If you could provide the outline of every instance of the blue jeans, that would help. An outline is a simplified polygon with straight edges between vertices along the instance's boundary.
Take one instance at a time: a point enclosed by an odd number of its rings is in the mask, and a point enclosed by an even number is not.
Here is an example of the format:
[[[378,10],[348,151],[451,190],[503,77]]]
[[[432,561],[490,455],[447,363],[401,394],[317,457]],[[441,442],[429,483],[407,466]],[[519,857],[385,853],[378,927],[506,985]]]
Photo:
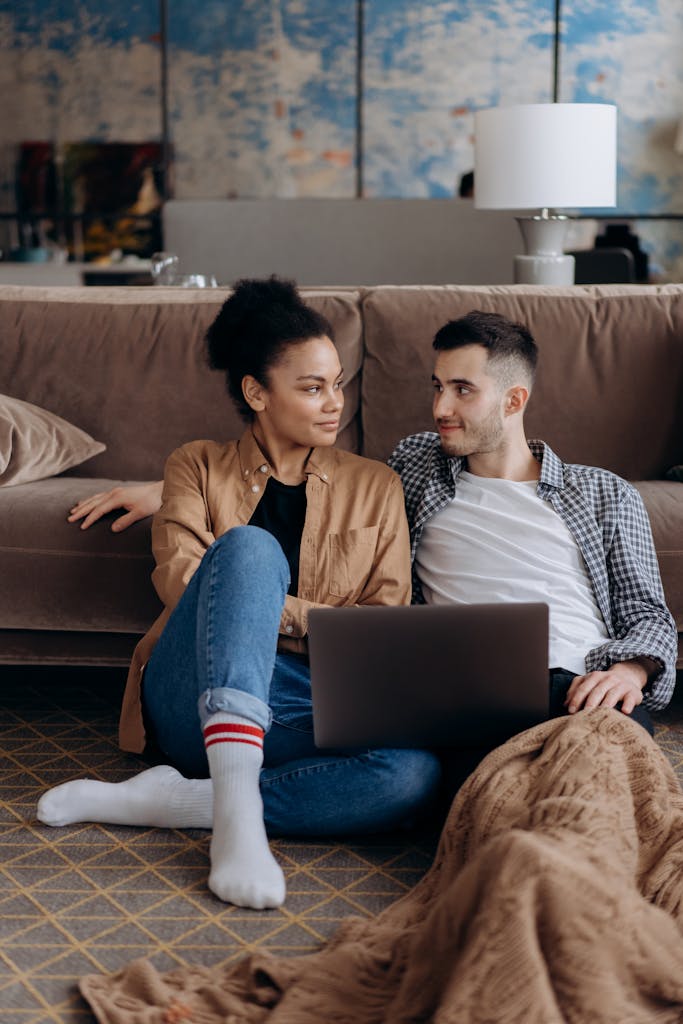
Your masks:
[[[382,831],[407,824],[437,791],[441,768],[435,754],[424,750],[391,749],[319,752],[313,743],[310,677],[306,658],[277,652],[279,624],[289,582],[289,568],[279,543],[259,527],[242,526],[225,533],[207,551],[167,623],[146,668],[143,683],[143,702],[146,724],[165,757],[187,777],[206,777],[209,773],[201,726],[209,716],[221,710],[248,718],[266,731],[261,786],[266,826],[270,835],[306,836],[343,835]]]

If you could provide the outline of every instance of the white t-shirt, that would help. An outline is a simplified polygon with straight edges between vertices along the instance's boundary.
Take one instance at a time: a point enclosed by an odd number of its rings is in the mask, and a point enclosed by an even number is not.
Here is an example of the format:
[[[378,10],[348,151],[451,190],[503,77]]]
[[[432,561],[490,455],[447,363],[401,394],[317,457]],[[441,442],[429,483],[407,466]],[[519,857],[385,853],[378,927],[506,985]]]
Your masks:
[[[585,673],[585,655],[609,638],[581,552],[570,530],[548,502],[537,495],[537,481],[515,481],[480,477],[463,470],[459,476],[455,498],[426,523],[416,554],[416,567],[426,603],[466,603],[547,601],[550,611],[549,667],[561,667],[580,674]]]

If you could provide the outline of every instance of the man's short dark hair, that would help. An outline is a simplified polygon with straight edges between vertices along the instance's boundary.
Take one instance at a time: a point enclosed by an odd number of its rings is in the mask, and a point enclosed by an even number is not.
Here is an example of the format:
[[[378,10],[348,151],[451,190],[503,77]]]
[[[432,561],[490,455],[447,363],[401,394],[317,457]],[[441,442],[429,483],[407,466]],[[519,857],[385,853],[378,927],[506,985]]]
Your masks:
[[[437,333],[432,344],[436,351],[447,351],[471,345],[479,345],[487,349],[489,362],[494,368],[498,377],[505,386],[509,386],[516,369],[524,370],[530,386],[533,382],[538,358],[538,349],[530,332],[523,324],[514,322],[499,314],[474,310],[464,316],[446,323]]]

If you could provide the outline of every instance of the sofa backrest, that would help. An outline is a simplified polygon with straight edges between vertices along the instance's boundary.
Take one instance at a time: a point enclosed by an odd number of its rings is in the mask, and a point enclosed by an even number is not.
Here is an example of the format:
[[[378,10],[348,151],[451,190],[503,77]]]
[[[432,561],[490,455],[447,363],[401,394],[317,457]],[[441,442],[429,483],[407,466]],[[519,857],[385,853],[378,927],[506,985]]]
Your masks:
[[[108,446],[106,451],[71,471],[72,475],[118,479],[156,479],[162,474],[166,457],[180,444],[199,438],[222,440],[239,436],[245,427],[226,392],[224,375],[207,368],[203,335],[229,292],[222,290],[190,291],[174,288],[26,288],[0,287],[0,392],[32,403],[58,414]],[[307,291],[307,301],[330,320],[345,371],[345,404],[339,446],[358,450],[362,332],[357,291]]]
[[[564,460],[605,467],[629,479],[657,479],[671,466],[683,463],[683,285],[650,286],[592,286],[557,288],[521,286],[376,288],[363,295],[365,351],[362,395],[364,454],[384,460],[403,435],[432,427],[431,406],[432,339],[439,326],[474,309],[497,312],[527,325],[538,343],[540,354],[537,380],[526,416],[528,436],[546,439]]]
[[[683,464],[683,285],[659,286],[587,286],[557,289],[526,286],[381,287],[370,289],[301,289],[307,301],[331,320],[344,369],[346,402],[339,445],[384,460],[401,436],[431,428],[432,337],[442,324],[475,308],[498,312],[528,324],[540,347],[540,370],[527,415],[528,434],[546,439],[565,460],[600,465],[631,479],[658,479],[672,465]],[[170,288],[35,288],[0,286],[0,392],[37,404],[64,417],[108,446],[106,451],[71,471],[72,475],[121,479],[157,479],[167,456],[177,445],[200,437],[220,440],[238,436],[244,427],[226,393],[223,375],[207,369],[203,334],[228,293],[223,290],[190,291]]]

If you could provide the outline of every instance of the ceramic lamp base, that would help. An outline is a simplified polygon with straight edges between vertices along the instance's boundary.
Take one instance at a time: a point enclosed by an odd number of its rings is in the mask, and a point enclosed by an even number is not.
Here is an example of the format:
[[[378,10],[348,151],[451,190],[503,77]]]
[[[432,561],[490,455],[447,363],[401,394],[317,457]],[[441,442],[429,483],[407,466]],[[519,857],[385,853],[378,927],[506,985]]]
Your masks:
[[[525,254],[516,256],[514,260],[514,283],[564,286],[574,284],[574,257],[563,253],[562,249],[566,230],[567,218],[562,216],[549,216],[520,217],[516,218],[525,244]]]

